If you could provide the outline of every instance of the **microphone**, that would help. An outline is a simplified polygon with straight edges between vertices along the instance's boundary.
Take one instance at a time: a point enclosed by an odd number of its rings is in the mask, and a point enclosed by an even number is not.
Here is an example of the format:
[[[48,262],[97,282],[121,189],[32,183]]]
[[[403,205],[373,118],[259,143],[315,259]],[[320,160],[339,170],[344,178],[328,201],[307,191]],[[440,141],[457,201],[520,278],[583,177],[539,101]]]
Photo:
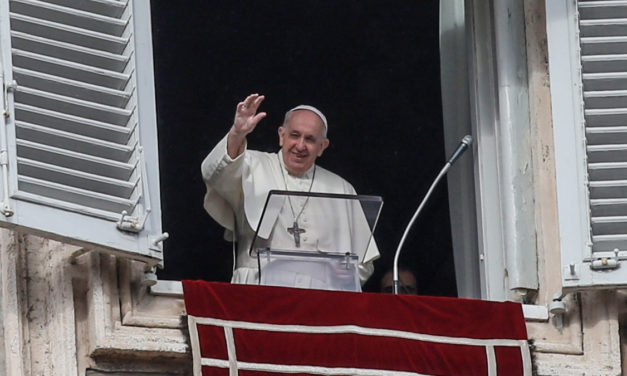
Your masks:
[[[473,138],[469,135],[465,135],[467,136],[464,136],[456,150],[454,152],[448,160],[447,163],[451,165],[461,156],[472,143]]]
[[[409,231],[431,194],[435,187],[441,179],[447,172],[452,165],[468,148],[472,142],[472,137],[469,135],[465,135],[457,148],[448,160],[433,182],[407,226],[397,248],[394,259],[393,272],[393,290],[394,294],[399,294],[399,288],[400,286],[398,270],[398,263],[400,252]]]

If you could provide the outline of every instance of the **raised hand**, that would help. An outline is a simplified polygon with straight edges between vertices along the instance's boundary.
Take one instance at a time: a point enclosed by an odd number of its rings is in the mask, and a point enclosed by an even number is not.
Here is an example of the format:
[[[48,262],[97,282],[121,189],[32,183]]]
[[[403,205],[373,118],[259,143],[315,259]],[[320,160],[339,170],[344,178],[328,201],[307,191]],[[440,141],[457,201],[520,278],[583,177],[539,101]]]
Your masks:
[[[227,148],[227,152],[231,158],[235,158],[242,153],[246,135],[252,132],[261,119],[262,119],[266,116],[265,112],[256,113],[261,103],[266,98],[262,95],[256,94],[251,94],[236,106],[236,110],[233,125],[228,135]]]
[[[265,98],[263,95],[255,94],[251,94],[243,101],[237,104],[232,131],[235,135],[244,137],[253,131],[259,121],[265,117],[266,113],[264,112],[256,113],[261,103]]]

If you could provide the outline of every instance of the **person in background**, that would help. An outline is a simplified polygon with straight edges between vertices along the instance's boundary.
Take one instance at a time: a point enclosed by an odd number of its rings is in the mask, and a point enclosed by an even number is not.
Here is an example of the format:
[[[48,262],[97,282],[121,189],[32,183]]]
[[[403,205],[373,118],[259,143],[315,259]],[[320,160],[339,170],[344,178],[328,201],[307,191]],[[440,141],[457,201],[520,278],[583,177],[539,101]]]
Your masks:
[[[412,271],[408,269],[403,267],[399,267],[399,294],[418,294],[416,277]],[[387,293],[393,293],[393,269],[390,269],[385,273],[381,279],[380,286],[380,292]]]

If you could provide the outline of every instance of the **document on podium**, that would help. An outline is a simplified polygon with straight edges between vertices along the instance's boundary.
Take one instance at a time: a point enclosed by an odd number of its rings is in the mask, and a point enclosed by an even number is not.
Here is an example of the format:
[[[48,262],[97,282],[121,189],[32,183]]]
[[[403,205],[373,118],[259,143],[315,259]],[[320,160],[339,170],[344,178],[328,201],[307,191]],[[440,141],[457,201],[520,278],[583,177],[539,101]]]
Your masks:
[[[357,267],[375,247],[373,235],[380,213],[383,201],[380,196],[284,191],[273,190],[269,192],[259,224],[250,249],[251,256],[257,257],[260,274],[260,284],[266,285],[336,290],[361,291]]]

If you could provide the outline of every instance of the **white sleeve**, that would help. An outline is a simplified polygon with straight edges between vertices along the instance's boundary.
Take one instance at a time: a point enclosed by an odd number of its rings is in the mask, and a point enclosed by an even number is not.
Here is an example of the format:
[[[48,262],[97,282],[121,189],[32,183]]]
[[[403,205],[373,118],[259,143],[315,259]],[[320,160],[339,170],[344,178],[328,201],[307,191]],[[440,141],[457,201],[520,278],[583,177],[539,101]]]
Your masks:
[[[204,200],[204,209],[221,225],[230,230],[234,230],[233,214],[236,209],[242,205],[243,196],[242,189],[242,173],[245,161],[245,151],[246,146],[244,144],[244,152],[234,159],[229,156],[227,152],[227,135],[213,148],[201,164],[201,173],[207,189]]]

